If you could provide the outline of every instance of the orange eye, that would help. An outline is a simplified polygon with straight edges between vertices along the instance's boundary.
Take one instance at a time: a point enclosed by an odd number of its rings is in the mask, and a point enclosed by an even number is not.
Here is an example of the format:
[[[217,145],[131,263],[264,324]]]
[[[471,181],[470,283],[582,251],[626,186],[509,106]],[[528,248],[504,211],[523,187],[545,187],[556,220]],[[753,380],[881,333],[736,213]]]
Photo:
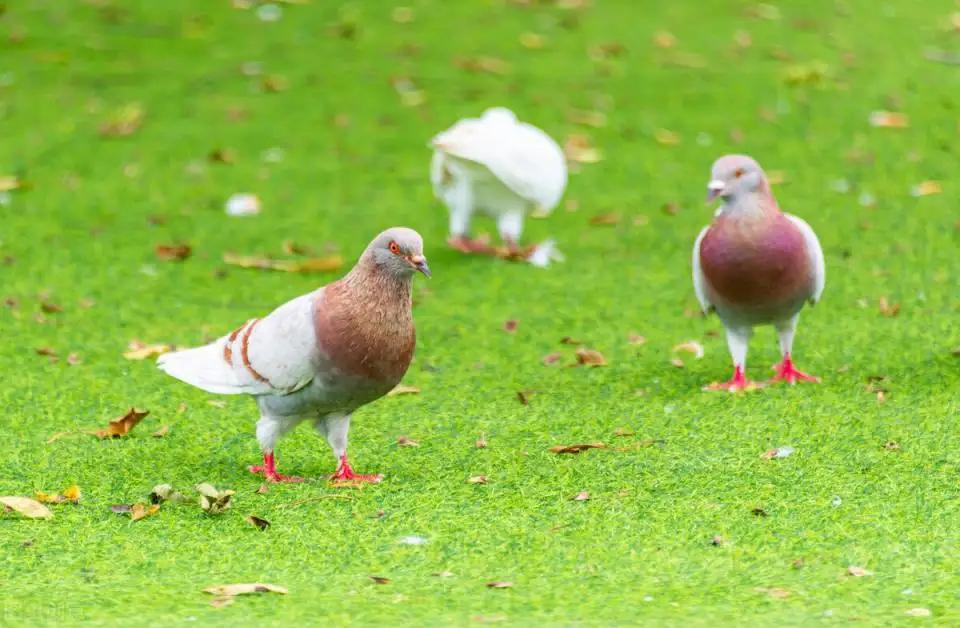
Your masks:
[[[388,246],[390,252],[396,255],[400,253],[400,248],[398,244],[394,241],[391,241]]]
[[[734,174],[735,178],[741,178],[744,174],[745,173],[743,168],[739,168],[735,170]]]

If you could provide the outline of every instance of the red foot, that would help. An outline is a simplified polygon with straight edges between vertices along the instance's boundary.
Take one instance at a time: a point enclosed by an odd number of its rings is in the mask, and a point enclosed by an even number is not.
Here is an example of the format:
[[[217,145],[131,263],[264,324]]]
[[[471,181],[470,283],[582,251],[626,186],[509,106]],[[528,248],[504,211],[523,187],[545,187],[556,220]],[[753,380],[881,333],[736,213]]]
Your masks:
[[[726,390],[732,392],[736,392],[744,390],[762,387],[764,385],[759,383],[750,381],[746,379],[741,365],[736,365],[734,375],[728,382],[722,383],[713,383],[708,385],[703,388],[704,391]]]
[[[774,383],[782,381],[786,381],[790,384],[796,384],[797,381],[803,381],[816,383],[820,383],[820,378],[802,372],[796,369],[789,354],[784,355],[781,363],[773,367],[776,372],[775,376],[769,380],[769,383]]]
[[[383,478],[383,474],[365,475],[356,474],[352,469],[345,454],[341,458],[336,471],[330,478],[331,481],[341,481],[364,482],[379,483]]]
[[[263,473],[267,482],[304,482],[305,478],[293,476],[278,474],[275,468],[275,461],[273,453],[264,453],[264,465],[251,465],[248,467],[249,471],[256,474]]]

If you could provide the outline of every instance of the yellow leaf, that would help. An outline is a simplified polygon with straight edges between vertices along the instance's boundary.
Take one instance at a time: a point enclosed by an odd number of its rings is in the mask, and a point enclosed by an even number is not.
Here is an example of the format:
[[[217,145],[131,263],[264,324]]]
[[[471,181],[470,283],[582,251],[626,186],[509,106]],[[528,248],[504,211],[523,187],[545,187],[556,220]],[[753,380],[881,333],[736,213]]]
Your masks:
[[[153,515],[161,508],[157,503],[148,507],[143,502],[138,502],[132,506],[130,510],[131,520],[133,521],[137,521]]]
[[[295,261],[275,260],[264,257],[235,255],[229,253],[224,255],[223,259],[225,263],[243,268],[251,268],[282,271],[283,272],[329,272],[334,271],[342,267],[344,262],[341,256],[334,255],[327,257]]]
[[[409,394],[420,394],[421,389],[417,387],[400,384],[395,387],[395,388],[388,392],[386,396],[393,396]]]
[[[238,595],[267,592],[282,594],[287,594],[289,591],[285,588],[270,584],[256,583],[244,583],[240,584],[219,585],[203,589],[204,592],[219,596],[232,597]]]
[[[123,357],[129,360],[143,360],[149,358],[156,357],[172,350],[172,346],[165,344],[146,344],[136,341],[131,341],[128,346],[128,351],[123,354]]]
[[[7,176],[0,176],[0,192],[7,192],[16,190],[22,187],[22,184],[19,178],[13,175],[9,175]]]
[[[31,498],[16,496],[5,496],[0,498],[0,503],[12,510],[28,518],[34,519],[38,518],[49,519],[53,517],[53,513],[45,506],[39,502]]]

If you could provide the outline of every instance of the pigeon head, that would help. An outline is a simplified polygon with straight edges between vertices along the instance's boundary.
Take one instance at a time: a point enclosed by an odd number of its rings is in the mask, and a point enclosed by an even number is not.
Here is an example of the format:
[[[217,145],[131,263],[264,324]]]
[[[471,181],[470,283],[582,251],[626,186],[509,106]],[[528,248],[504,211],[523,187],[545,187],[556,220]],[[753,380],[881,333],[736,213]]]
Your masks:
[[[395,227],[382,232],[371,242],[366,251],[365,255],[375,263],[377,269],[391,276],[401,279],[409,279],[416,272],[422,272],[427,278],[432,275],[423,252],[423,241],[421,236],[414,230],[402,227]]]
[[[758,163],[749,156],[731,154],[722,157],[715,161],[712,167],[706,202],[711,204],[718,196],[726,203],[735,201],[747,195],[755,194],[765,189],[769,190],[766,175]]]

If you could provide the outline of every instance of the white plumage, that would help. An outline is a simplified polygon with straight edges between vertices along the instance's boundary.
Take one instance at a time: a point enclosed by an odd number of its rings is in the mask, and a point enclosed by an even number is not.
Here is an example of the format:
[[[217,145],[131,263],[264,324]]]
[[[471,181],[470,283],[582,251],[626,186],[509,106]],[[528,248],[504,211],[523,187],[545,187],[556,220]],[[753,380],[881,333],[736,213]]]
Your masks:
[[[499,234],[509,247],[517,247],[522,234],[524,218],[534,210],[549,214],[557,205],[565,192],[568,175],[564,154],[557,142],[538,127],[519,121],[514,113],[502,107],[495,107],[485,111],[480,118],[467,118],[435,136],[430,144],[435,149],[431,165],[431,180],[436,197],[446,204],[450,213],[450,243],[462,250],[473,250],[468,234],[474,214],[478,211],[496,220]]]

